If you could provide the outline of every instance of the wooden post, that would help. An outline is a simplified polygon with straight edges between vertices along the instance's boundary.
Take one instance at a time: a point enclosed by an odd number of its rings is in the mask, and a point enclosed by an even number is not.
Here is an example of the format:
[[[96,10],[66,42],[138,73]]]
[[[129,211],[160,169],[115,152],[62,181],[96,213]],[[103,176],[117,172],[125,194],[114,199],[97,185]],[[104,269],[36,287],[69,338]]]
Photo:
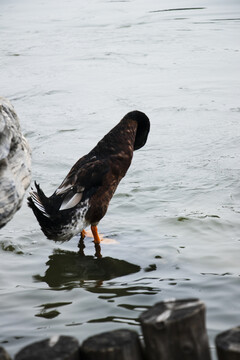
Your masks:
[[[0,360],[11,360],[10,356],[9,355],[3,347],[0,347]]]
[[[80,360],[79,349],[79,345],[78,341],[74,338],[69,336],[54,336],[49,339],[46,339],[32,344],[27,346],[17,353],[14,360]]]
[[[210,354],[207,335],[205,325],[205,304],[197,299],[187,299],[185,300],[181,300],[165,301],[158,303],[140,316],[140,320],[145,341],[147,358],[149,360],[210,360]]]
[[[221,333],[217,335],[215,340],[218,357],[219,360],[239,360],[240,358],[240,326]]]
[[[80,352],[81,354],[81,359],[88,360],[143,360],[142,351],[138,335],[135,331],[128,330],[122,329],[103,333],[89,338],[83,342]]]

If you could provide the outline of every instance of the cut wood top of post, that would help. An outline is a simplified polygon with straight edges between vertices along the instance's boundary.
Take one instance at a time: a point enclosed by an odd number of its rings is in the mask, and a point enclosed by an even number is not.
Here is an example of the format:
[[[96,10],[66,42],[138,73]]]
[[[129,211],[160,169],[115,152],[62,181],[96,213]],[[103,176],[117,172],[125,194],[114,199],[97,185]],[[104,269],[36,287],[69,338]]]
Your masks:
[[[240,326],[239,326],[223,332],[216,336],[216,346],[225,350],[226,351],[235,352],[239,354],[240,354]]]
[[[52,337],[29,345],[25,347],[17,353],[14,359],[17,360],[51,360],[79,360],[79,345],[78,340],[73,337],[67,336],[56,336],[58,335]]]
[[[173,300],[163,301],[156,304],[151,308],[141,314],[140,319],[140,323],[151,323],[155,322],[157,324],[162,324],[167,322],[176,321],[187,317],[192,315],[195,311],[197,312],[201,309],[205,309],[204,303],[198,299],[186,299],[182,300]]]
[[[82,349],[86,351],[92,350],[92,349],[100,351],[104,350],[110,347],[111,348],[118,348],[120,349],[127,344],[131,343],[133,339],[133,338],[138,340],[138,334],[134,331],[126,329],[118,329],[120,330],[111,331],[99,334],[99,335],[92,336],[85,340],[82,345]]]

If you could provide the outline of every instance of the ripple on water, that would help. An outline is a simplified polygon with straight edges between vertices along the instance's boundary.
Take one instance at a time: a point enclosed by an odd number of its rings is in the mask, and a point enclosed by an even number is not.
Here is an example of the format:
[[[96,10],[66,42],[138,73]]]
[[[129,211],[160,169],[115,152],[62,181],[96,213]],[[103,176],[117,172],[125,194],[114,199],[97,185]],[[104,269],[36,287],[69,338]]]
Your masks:
[[[94,258],[92,242],[86,242],[85,257],[76,254],[78,238],[61,245],[46,240],[25,202],[12,221],[0,231],[1,340],[12,355],[28,343],[59,333],[77,336],[80,341],[98,332],[129,326],[139,331],[138,315],[153,304],[167,298],[199,297],[207,304],[207,325],[213,346],[215,333],[235,326],[240,309],[239,294],[239,208],[239,85],[236,75],[239,68],[239,4],[234,0],[223,2],[202,0],[201,7],[190,1],[187,6],[181,0],[172,0],[170,7],[162,7],[154,0],[136,2],[132,1],[101,1],[87,2],[72,0],[66,11],[66,2],[57,0],[37,0],[33,2],[21,1],[3,2],[1,9],[2,38],[0,48],[3,55],[0,69],[2,92],[12,100],[20,118],[23,131],[29,139],[33,154],[33,179],[39,181],[49,196],[57,187],[78,157],[88,152],[113,125],[128,111],[139,108],[150,116],[151,130],[146,146],[135,153],[132,165],[113,198],[106,216],[100,224],[100,230],[119,241],[117,245],[102,244],[102,259]]]
[[[21,248],[21,246],[14,244],[12,241],[8,240],[4,240],[0,242],[0,245],[2,250],[7,252],[11,252],[16,254],[19,255],[23,255],[24,253]]]

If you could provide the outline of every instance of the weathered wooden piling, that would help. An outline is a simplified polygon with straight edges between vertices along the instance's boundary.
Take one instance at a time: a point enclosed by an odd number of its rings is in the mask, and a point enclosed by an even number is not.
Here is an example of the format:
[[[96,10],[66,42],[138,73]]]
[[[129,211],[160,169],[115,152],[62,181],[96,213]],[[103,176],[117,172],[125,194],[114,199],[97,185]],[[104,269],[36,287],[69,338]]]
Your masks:
[[[227,331],[223,332],[216,336],[215,342],[216,344],[216,348],[219,360],[240,360],[240,326],[238,326]]]
[[[203,302],[197,299],[186,299],[184,300],[172,300],[159,302],[140,316],[140,321],[144,338],[142,346],[141,344],[138,333],[134,331],[126,329],[122,329],[106,332],[92,336],[85,340],[81,347],[75,338],[68,336],[54,336],[48,339],[28,345],[16,354],[14,360],[211,360],[210,352],[205,324],[205,306]],[[218,360],[240,360],[240,326],[234,328],[219,334],[215,340]],[[0,347],[0,360],[12,360],[4,349]]]
[[[32,344],[27,346],[17,353],[14,359],[17,360],[80,360],[79,353],[79,345],[78,340],[72,337],[68,336],[54,336],[52,337]]]
[[[9,355],[3,347],[0,347],[0,360],[11,360],[10,356]]]
[[[135,331],[122,329],[103,333],[99,335],[93,336],[84,341],[81,348],[81,359],[88,360],[143,360],[142,351],[138,335]]]
[[[206,360],[210,360],[210,354],[208,340],[205,325],[205,304],[197,299],[188,299],[186,300],[177,300],[160,302],[145,312],[140,316],[140,320],[145,342],[147,356],[148,360]]]

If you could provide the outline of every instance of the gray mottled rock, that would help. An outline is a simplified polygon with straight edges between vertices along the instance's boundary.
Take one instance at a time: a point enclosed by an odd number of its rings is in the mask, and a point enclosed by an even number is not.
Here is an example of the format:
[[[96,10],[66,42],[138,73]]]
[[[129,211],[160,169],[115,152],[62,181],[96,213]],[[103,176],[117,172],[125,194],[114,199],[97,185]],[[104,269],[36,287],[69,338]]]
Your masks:
[[[21,206],[25,192],[30,183],[31,177],[31,152],[28,144],[21,131],[18,117],[11,103],[7,99],[0,97],[0,228],[6,224],[11,219],[15,213]]]

